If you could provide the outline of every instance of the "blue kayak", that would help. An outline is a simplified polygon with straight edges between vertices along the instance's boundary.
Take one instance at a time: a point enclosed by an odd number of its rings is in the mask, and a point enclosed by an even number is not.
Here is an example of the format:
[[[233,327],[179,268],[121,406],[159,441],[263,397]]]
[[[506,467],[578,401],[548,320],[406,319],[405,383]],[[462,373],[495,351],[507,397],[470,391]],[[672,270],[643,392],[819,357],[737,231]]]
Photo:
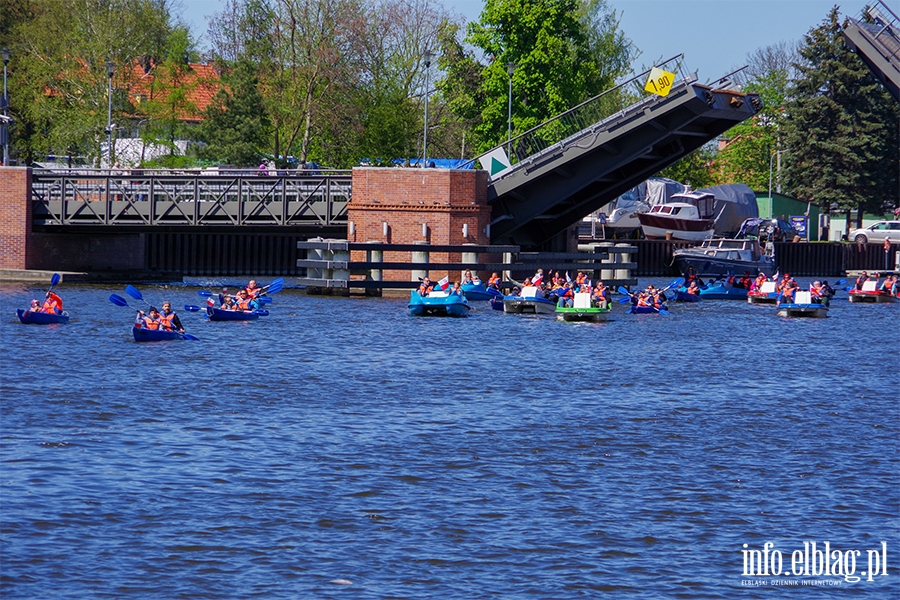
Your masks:
[[[212,321],[240,321],[253,320],[257,319],[261,316],[266,316],[262,313],[269,314],[265,311],[261,310],[250,311],[234,310],[225,310],[208,306],[206,307],[208,319]]]
[[[432,292],[427,296],[420,296],[417,290],[412,290],[408,306],[410,316],[440,316],[463,317],[468,316],[469,306],[464,295],[442,292]]]
[[[687,289],[683,287],[679,287],[675,292],[675,300],[682,302],[698,302],[701,300],[701,296],[697,294],[692,294],[687,292]]]
[[[17,309],[17,316],[22,324],[67,324],[69,321],[69,316],[67,312],[56,314],[28,311],[30,310]]]
[[[134,327],[132,329],[134,340],[138,342],[167,341],[172,340],[178,340],[185,339],[183,335],[176,331],[162,330],[156,330]]]

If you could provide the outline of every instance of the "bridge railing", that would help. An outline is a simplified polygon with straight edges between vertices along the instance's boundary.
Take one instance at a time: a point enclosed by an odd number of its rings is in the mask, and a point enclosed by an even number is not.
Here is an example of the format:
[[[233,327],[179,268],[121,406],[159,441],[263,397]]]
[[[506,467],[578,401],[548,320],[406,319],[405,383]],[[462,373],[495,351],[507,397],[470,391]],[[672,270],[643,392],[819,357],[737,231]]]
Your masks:
[[[626,109],[640,105],[643,100],[652,101],[651,94],[644,89],[647,77],[652,69],[648,69],[631,78],[511,139],[508,143],[504,143],[475,157],[468,164],[476,164],[479,159],[489,154],[498,148],[509,148],[509,159],[513,167],[528,158],[539,155],[566,142],[570,138],[580,136],[585,131],[619,114],[625,114]],[[684,55],[680,54],[657,65],[661,70],[674,72],[676,77],[673,88],[692,80],[690,75],[684,72]]]
[[[198,225],[260,226],[271,225],[299,225],[328,226],[345,224],[351,192],[351,171],[276,171],[267,175],[255,170],[221,170],[214,174],[200,171],[95,169],[49,170],[35,169],[32,181],[33,223],[41,225],[109,225],[113,226]]]

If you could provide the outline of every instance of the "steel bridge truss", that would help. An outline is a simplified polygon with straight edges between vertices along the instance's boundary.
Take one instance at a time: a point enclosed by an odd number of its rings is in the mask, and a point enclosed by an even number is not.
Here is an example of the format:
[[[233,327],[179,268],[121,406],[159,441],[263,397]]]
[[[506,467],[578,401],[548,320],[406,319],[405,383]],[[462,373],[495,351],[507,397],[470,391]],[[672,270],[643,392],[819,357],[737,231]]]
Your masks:
[[[64,172],[35,170],[32,183],[33,223],[37,225],[182,226],[278,226],[293,225],[321,227],[345,225],[351,192],[351,176],[349,172],[314,176],[293,174],[276,176],[179,174],[134,171],[121,174],[98,170]]]

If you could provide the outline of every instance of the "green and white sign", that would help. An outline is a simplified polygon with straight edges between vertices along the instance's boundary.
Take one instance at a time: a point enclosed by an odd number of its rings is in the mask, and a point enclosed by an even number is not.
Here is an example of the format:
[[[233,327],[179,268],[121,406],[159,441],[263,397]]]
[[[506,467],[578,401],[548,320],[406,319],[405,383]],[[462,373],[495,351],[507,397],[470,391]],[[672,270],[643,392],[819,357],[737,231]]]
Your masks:
[[[498,147],[493,150],[479,159],[482,169],[488,171],[490,179],[494,179],[499,174],[506,169],[510,168],[511,164],[507,156],[502,147]]]

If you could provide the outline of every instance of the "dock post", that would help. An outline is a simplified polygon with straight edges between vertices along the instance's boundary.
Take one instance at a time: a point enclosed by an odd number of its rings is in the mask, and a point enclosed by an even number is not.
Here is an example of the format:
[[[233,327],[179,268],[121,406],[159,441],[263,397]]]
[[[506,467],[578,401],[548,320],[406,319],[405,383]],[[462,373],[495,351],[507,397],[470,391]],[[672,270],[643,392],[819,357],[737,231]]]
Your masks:
[[[461,262],[466,263],[471,263],[473,264],[478,263],[478,252],[462,252],[461,255]],[[477,279],[477,271],[472,270],[473,279]],[[462,244],[465,246],[475,246],[476,244],[467,243],[469,244]],[[462,282],[462,277],[465,272],[464,268],[459,281]]]
[[[601,260],[601,263],[606,264],[612,264],[616,262],[616,254],[611,251],[614,246],[614,244],[610,242],[604,242],[595,246],[595,252],[598,247],[604,251],[608,252],[607,258]],[[600,273],[600,279],[605,282],[613,281],[614,271],[612,268],[603,268]]]
[[[428,275],[427,264],[429,261],[429,253],[425,250],[421,251],[415,251],[411,252],[411,262],[414,265],[421,264],[426,265],[426,269],[411,269],[411,281],[420,281]],[[429,243],[425,241],[417,241],[413,244],[426,246]]]
[[[311,248],[307,250],[307,258],[311,260],[323,261],[325,255],[324,250],[317,248]],[[307,277],[311,279],[325,279],[325,270],[319,267],[312,267],[307,269]],[[307,294],[312,295],[318,295],[322,294],[323,287],[315,286],[307,286]],[[320,236],[309,240],[313,242],[320,242],[325,241]]]
[[[368,250],[366,253],[366,261],[374,263],[377,262],[383,262],[383,251],[379,250]],[[369,279],[376,281],[382,281],[382,269],[370,269],[369,274]],[[381,288],[367,288],[365,291],[365,295],[370,296],[381,296],[383,292]],[[369,242],[372,243],[379,243],[377,242]]]
[[[332,291],[332,295],[349,295],[350,272],[348,268],[334,268],[330,279],[335,280],[335,285]],[[330,240],[335,243],[335,248],[331,250],[332,256],[331,260],[349,263],[351,259],[351,254],[349,250],[346,246],[346,240],[336,240]],[[344,282],[342,286],[336,282]]]
[[[615,274],[615,279],[621,281],[631,279],[630,269],[616,269]],[[617,253],[614,262],[619,263],[629,263],[631,257],[630,253],[622,252],[621,253]],[[616,245],[616,247],[628,248],[631,244],[621,243]]]

